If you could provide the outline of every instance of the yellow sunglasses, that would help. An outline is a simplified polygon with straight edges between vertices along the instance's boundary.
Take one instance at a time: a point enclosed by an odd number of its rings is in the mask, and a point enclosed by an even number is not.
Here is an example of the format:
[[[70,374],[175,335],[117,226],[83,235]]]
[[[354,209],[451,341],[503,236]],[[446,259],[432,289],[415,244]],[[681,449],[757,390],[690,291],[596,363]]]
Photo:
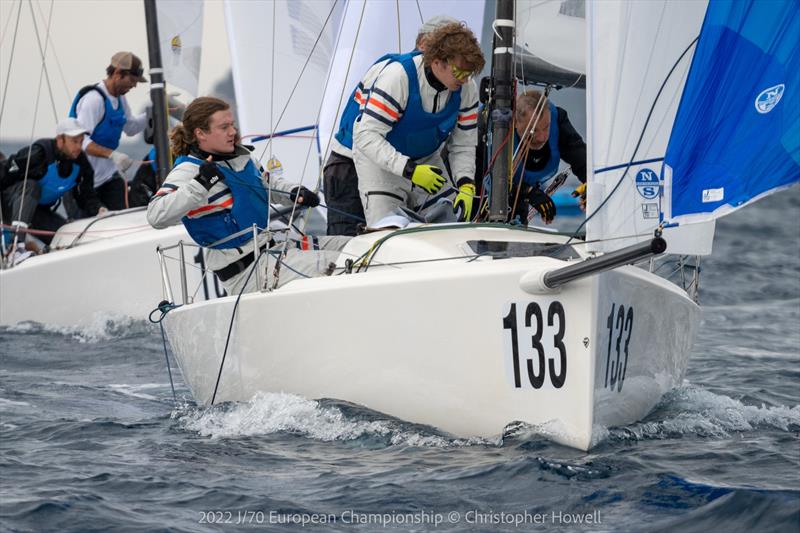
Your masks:
[[[451,71],[453,75],[458,81],[462,81],[467,80],[471,78],[473,74],[471,70],[466,70],[458,68],[455,64],[451,64]]]

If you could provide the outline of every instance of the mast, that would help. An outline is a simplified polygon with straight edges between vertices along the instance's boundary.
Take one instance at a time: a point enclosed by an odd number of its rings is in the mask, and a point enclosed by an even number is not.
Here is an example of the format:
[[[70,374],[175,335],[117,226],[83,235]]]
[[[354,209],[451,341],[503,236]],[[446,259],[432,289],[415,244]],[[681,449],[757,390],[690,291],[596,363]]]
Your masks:
[[[156,172],[157,186],[160,186],[171,167],[167,134],[168,125],[165,83],[163,72],[157,18],[156,0],[144,0],[149,55],[150,93],[153,111],[154,129],[154,145],[156,149],[157,167]]]
[[[509,134],[512,122],[513,84],[512,60],[514,29],[514,0],[497,0],[496,17],[494,22],[495,32],[493,43],[492,71],[491,75],[493,82],[491,119],[493,124],[492,133],[493,151],[502,144],[502,149],[495,159],[491,173],[492,177],[491,200],[489,208],[489,220],[493,222],[506,222],[508,218],[508,188],[510,165],[513,149],[511,138],[503,146],[503,142]]]

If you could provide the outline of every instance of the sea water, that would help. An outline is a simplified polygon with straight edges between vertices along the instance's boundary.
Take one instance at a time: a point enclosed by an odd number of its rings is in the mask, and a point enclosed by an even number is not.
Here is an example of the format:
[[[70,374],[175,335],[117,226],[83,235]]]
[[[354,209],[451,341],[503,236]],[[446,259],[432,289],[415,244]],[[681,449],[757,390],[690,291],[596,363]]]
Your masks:
[[[195,406],[175,367],[177,403],[173,401],[159,329],[150,323],[100,319],[90,328],[74,329],[25,324],[0,330],[0,528],[4,531],[216,531],[237,529],[339,531],[413,530],[418,531],[793,531],[800,527],[800,187],[774,196],[719,221],[714,255],[702,262],[701,292],[704,314],[684,384],[667,395],[646,419],[627,427],[597,429],[598,444],[588,453],[566,448],[526,431],[489,439],[460,439],[342,402],[310,400],[287,394],[260,394],[248,402],[204,408]],[[320,357],[336,357],[319,345]]]

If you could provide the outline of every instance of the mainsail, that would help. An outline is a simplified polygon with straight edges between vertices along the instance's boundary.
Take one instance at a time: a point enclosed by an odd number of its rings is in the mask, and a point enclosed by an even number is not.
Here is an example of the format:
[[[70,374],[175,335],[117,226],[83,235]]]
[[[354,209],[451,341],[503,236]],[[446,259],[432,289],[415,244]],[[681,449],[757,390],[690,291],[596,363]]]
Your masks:
[[[800,180],[800,4],[796,0],[742,1],[734,2],[712,1],[709,6],[666,154],[665,167],[665,216],[668,221],[683,223],[709,220],[728,213],[754,200]]]
[[[546,83],[559,86],[585,88],[586,40],[585,0],[542,0],[537,1],[519,1],[515,2],[516,46],[515,74],[518,79],[531,83]]]
[[[197,96],[201,61],[203,14],[203,3],[192,0],[171,0],[156,3],[157,9],[159,37],[162,61],[166,79],[169,83],[186,91],[193,97]]]
[[[344,3],[333,0],[276,0],[272,2],[244,2],[228,0],[225,5],[238,119],[242,135],[277,135],[272,139],[257,143],[255,155],[265,163],[273,156],[280,160],[288,176],[311,187],[316,183],[319,170],[319,160],[316,130],[319,111],[331,57],[333,53]],[[294,130],[296,137],[280,135]]]

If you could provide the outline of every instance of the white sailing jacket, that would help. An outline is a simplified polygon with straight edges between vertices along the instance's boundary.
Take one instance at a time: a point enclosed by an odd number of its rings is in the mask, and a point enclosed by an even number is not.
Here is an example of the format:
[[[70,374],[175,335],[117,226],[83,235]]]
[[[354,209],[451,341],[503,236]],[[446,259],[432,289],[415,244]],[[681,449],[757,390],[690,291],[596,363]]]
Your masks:
[[[194,179],[199,173],[199,165],[189,162],[183,162],[174,167],[148,205],[147,214],[148,221],[154,228],[161,229],[180,223],[182,218],[192,212],[203,209],[209,214],[218,212],[221,205],[231,200],[230,190],[222,179],[208,190],[200,183]],[[205,248],[206,263],[211,270],[218,270],[240,259],[246,254],[253,252],[253,239],[240,247],[225,249]],[[254,164],[262,172],[262,182],[266,190],[272,189],[270,197],[272,203],[288,206],[293,205],[287,193],[299,185],[290,182],[282,177],[269,177],[258,162],[254,160]],[[225,165],[237,172],[243,170],[250,159],[250,152],[242,146],[236,146],[236,158],[225,161],[216,161],[217,165]],[[268,243],[267,235],[263,233],[259,236],[259,247]]]
[[[400,61],[391,63],[387,61],[375,64],[370,68],[359,86],[364,92],[369,91],[369,98],[367,102],[358,89],[355,96],[361,100],[361,117],[354,125],[353,148],[392,174],[401,176],[410,157],[398,152],[385,138],[403,115],[409,96],[408,77]],[[473,177],[475,172],[475,152],[477,141],[478,90],[473,80],[461,87],[461,103],[456,126],[446,142],[453,178]],[[439,91],[431,85],[426,76],[422,54],[414,58],[423,110],[429,113],[439,112],[446,106],[452,93],[446,89]],[[347,148],[336,142],[333,150],[343,155],[352,156]]]

